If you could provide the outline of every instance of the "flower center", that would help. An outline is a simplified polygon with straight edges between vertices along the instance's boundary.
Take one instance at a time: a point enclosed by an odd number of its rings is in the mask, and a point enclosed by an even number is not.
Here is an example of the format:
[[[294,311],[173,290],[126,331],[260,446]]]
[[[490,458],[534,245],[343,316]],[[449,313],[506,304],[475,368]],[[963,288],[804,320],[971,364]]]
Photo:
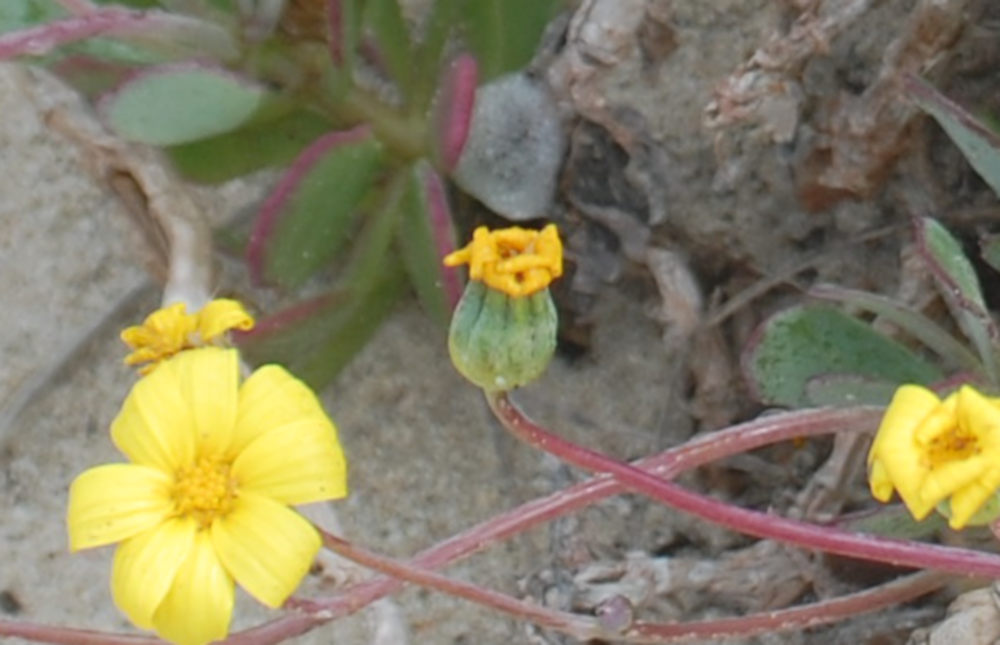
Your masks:
[[[177,474],[173,493],[177,514],[191,516],[198,522],[201,529],[210,526],[213,520],[226,514],[231,510],[237,494],[236,483],[230,474],[230,464],[215,457],[200,457],[194,465],[181,468]]]
[[[937,435],[926,444],[925,449],[926,458],[932,468],[951,462],[965,460],[979,453],[980,447],[978,439],[975,434],[964,429],[958,424],[948,430]]]

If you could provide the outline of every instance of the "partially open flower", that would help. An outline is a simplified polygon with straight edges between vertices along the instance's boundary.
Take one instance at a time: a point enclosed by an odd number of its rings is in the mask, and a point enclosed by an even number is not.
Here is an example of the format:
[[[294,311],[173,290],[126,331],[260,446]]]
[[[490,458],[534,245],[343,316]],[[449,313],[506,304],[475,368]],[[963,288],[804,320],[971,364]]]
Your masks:
[[[67,515],[70,548],[74,551],[118,542],[110,581],[115,602],[134,624],[180,645],[200,645],[226,636],[234,604],[234,579],[254,598],[271,607],[281,606],[307,573],[322,542],[314,527],[289,506],[346,496],[346,465],[335,428],[309,388],[278,366],[270,365],[258,369],[240,385],[237,350],[202,347],[177,354],[136,383],[111,427],[112,440],[132,463],[107,464],[85,471],[71,484]]]
[[[987,398],[970,386],[964,386],[943,400],[930,390],[917,385],[904,385],[898,389],[885,414],[868,456],[869,480],[872,493],[879,501],[887,502],[895,489],[914,517],[920,521],[940,503],[949,500],[945,509],[951,528],[960,529],[973,520],[980,524],[996,518],[975,516],[986,503],[991,501],[1000,486],[1000,404]]]
[[[454,366],[470,381],[488,391],[508,390],[525,384],[539,377],[550,362],[556,348],[557,314],[547,286],[562,273],[562,246],[556,227],[550,224],[539,232],[516,227],[490,232],[484,226],[475,230],[472,243],[443,259],[448,267],[468,263],[470,281],[453,315],[449,336],[449,349]]]
[[[137,365],[145,363],[139,370],[141,374],[147,374],[162,360],[184,350],[204,346],[221,344],[227,332],[233,329],[250,330],[255,322],[238,301],[226,299],[217,299],[207,303],[198,313],[188,314],[184,303],[176,303],[158,310],[149,315],[141,325],[127,328],[121,333],[122,340],[133,350],[125,359],[126,365]]]

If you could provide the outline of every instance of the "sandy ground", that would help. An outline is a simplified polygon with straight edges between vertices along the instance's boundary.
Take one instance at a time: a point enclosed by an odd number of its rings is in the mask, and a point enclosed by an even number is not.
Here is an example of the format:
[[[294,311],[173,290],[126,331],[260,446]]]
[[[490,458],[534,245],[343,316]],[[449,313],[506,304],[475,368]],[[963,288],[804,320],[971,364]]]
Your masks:
[[[158,290],[145,271],[124,209],[89,173],[81,151],[45,124],[15,68],[0,65],[0,497],[0,612],[18,619],[127,632],[129,625],[112,605],[107,591],[110,548],[73,555],[67,553],[64,520],[67,485],[88,466],[118,459],[105,431],[134,377],[123,365],[118,330],[141,319],[158,302]],[[391,555],[406,556],[499,511],[577,480],[582,476],[514,442],[492,422],[478,392],[463,382],[448,363],[443,333],[406,301],[322,398],[340,430],[351,465],[351,496],[335,506],[348,538]],[[716,83],[785,23],[778,3],[761,0],[677,1],[669,9],[678,47],[650,71],[634,58],[598,76],[595,87],[611,98],[622,97],[643,125],[642,137],[665,150],[669,164],[661,179],[670,191],[667,235],[686,249],[708,277],[717,275],[722,258],[736,259],[738,269],[757,275],[817,252],[808,242],[819,234],[845,234],[906,216],[877,206],[879,198],[847,201],[833,211],[806,213],[798,201],[788,148],[756,135],[736,139],[741,164],[720,165],[718,142],[700,126]],[[517,395],[535,417],[581,442],[629,459],[681,442],[691,430],[683,379],[651,313],[659,303],[652,282],[645,277],[615,284],[599,279],[587,317],[594,324],[589,353],[571,362],[559,357],[543,380]],[[662,509],[649,509],[621,497],[588,512],[530,532],[449,570],[454,576],[558,602],[567,591],[567,566],[670,543],[678,531],[724,548],[732,542]],[[397,599],[414,644],[452,645],[565,642],[476,607],[431,593],[409,590]],[[915,2],[883,2],[865,26],[834,44],[833,57],[870,72],[887,41],[872,25],[897,25]],[[202,204],[218,223],[261,196],[253,184],[237,183],[216,191],[199,191]],[[328,625],[296,642],[371,643],[372,611]],[[238,603],[236,628],[258,623],[267,615],[244,596]],[[885,256],[867,257],[863,268],[878,284],[894,274],[876,263],[897,257],[892,246]],[[818,270],[832,276],[857,276],[859,265],[845,255]],[[841,71],[820,66],[809,77],[820,89]],[[332,592],[331,583],[314,577],[305,583],[305,594]],[[767,642],[809,642],[796,634]]]

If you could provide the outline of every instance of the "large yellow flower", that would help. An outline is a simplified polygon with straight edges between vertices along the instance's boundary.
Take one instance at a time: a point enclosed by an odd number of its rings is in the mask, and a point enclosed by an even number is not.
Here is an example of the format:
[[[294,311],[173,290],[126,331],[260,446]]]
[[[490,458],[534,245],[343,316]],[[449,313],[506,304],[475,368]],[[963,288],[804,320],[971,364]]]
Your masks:
[[[157,310],[148,316],[141,325],[129,327],[122,331],[121,338],[133,351],[124,359],[127,366],[148,363],[139,369],[141,374],[147,374],[162,360],[184,350],[221,343],[230,329],[237,329],[245,331],[253,327],[254,321],[238,301],[227,299],[217,299],[211,301],[195,314],[189,314],[184,303],[179,302]]]
[[[885,414],[868,456],[869,481],[872,494],[882,502],[889,501],[895,488],[915,519],[921,520],[942,501],[950,501],[949,525],[956,530],[964,527],[982,506],[993,497],[1000,485],[1000,405],[967,385],[942,400],[930,390],[916,385],[904,385],[897,390]]]
[[[185,351],[169,359],[135,385],[110,429],[115,446],[133,463],[106,464],[83,472],[70,487],[67,523],[72,551],[120,542],[114,557],[111,582],[115,603],[138,626],[182,645],[199,645],[222,637],[227,633],[234,602],[234,580],[259,601],[271,607],[281,606],[306,574],[321,543],[316,529],[289,506],[346,496],[346,466],[335,428],[309,388],[276,365],[261,367],[240,385],[237,351],[229,349],[204,348]]]
[[[562,276],[563,264],[562,244],[555,224],[549,224],[539,231],[513,227],[491,231],[484,227],[479,227],[474,231],[472,243],[444,257],[444,264],[448,266],[469,265],[469,277],[514,297],[526,296],[546,288],[556,278]]]

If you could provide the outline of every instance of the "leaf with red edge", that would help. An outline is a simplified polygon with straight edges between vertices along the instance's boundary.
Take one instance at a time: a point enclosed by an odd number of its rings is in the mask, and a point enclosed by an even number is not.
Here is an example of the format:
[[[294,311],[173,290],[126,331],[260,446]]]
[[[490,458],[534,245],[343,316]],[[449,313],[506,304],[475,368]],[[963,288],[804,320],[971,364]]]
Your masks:
[[[247,251],[247,260],[254,281],[272,281],[286,287],[298,286],[332,259],[342,248],[355,223],[361,201],[372,188],[382,165],[383,148],[365,125],[351,130],[327,133],[304,150],[280,180],[262,206],[254,225]]]
[[[402,219],[398,230],[397,243],[403,263],[425,311],[443,325],[447,324],[462,292],[462,283],[456,269],[443,266],[442,258],[455,249],[455,233],[442,179],[427,162],[418,162],[409,171],[409,181],[401,203]]]
[[[0,61],[18,57],[43,56],[62,46],[101,36],[113,37],[172,57],[184,49],[188,58],[199,57],[228,62],[239,57],[240,51],[239,45],[227,29],[217,24],[194,17],[153,10],[139,11],[116,7],[102,7],[82,15],[72,16],[6,32],[0,35]]]
[[[922,109],[934,117],[949,136],[962,151],[967,160],[999,197],[1000,195],[1000,136],[963,108],[946,97],[917,76],[908,75],[904,82],[906,91]]]
[[[937,221],[928,216],[914,219],[917,248],[935,279],[942,295],[958,325],[976,348],[987,374],[992,382],[997,382],[998,373],[995,349],[1000,334],[987,309],[977,275],[973,266],[966,256],[959,242]]]
[[[234,335],[236,342],[244,356],[253,364],[278,363],[284,365],[316,390],[329,383],[374,334],[405,290],[405,281],[397,262],[390,256],[377,280],[366,291],[343,290],[323,295],[295,305],[259,320],[252,331]]]
[[[362,13],[362,0],[328,0],[327,7],[327,23],[330,57],[335,66],[341,68],[354,69],[358,45],[361,39]]]
[[[475,102],[478,78],[478,68],[475,58],[468,54],[460,54],[447,67],[432,108],[431,148],[436,163],[445,172],[451,172],[455,167],[461,155],[469,134]]]

